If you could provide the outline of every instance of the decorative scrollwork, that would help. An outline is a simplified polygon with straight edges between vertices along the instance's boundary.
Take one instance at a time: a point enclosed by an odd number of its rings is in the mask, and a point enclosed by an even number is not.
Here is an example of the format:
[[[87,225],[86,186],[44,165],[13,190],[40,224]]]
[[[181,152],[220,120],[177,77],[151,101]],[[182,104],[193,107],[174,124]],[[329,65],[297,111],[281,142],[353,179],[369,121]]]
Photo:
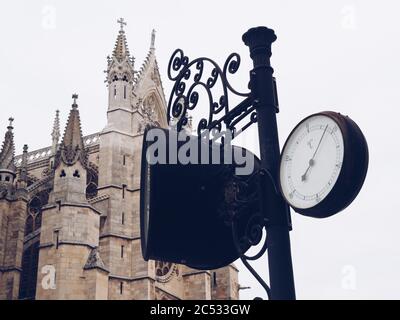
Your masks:
[[[202,131],[206,129],[210,130],[215,128],[220,132],[223,127],[236,135],[249,127],[252,123],[256,122],[255,109],[250,98],[250,93],[242,93],[235,90],[228,81],[228,75],[236,73],[240,66],[240,56],[236,53],[232,53],[226,60],[222,69],[211,59],[203,57],[190,61],[181,49],[177,49],[171,57],[168,67],[168,76],[170,80],[175,82],[169,99],[168,108],[168,120],[171,124],[171,118],[176,119],[176,127],[179,132],[188,122],[188,111],[195,109],[198,104],[201,90],[205,93],[208,98],[208,103],[209,107],[208,116],[200,119],[197,126],[197,134],[200,135]],[[232,109],[229,108],[229,94],[240,96],[245,98],[239,105]],[[237,130],[236,125],[250,114],[250,122]]]
[[[262,245],[258,252],[252,256],[245,255],[245,250],[251,246],[259,245],[263,239],[263,234],[268,222],[261,212],[262,207],[258,192],[261,185],[261,180],[266,176],[264,170],[257,170],[250,177],[245,179],[239,176],[234,176],[234,180],[229,182],[225,189],[225,202],[230,204],[228,210],[228,216],[225,217],[225,221],[231,225],[233,240],[241,261],[263,287],[266,291],[269,298],[270,296],[270,289],[266,282],[261,278],[249,262],[256,260],[263,256],[267,250],[267,234]]]
[[[174,84],[168,103],[168,123],[174,123],[178,132],[188,124],[188,111],[194,110],[198,106],[201,92],[208,98],[208,116],[202,117],[197,124],[197,134],[201,137],[203,130],[210,130],[212,139],[219,136],[223,129],[230,131],[232,139],[257,122],[257,100],[249,93],[242,93],[234,89],[228,81],[228,76],[236,73],[240,66],[240,57],[236,52],[229,55],[222,68],[209,58],[203,57],[190,61],[181,49],[176,49],[168,64],[168,77]],[[227,176],[225,188],[225,200],[220,209],[222,217],[227,225],[231,226],[232,234],[236,249],[242,262],[262,286],[270,297],[271,293],[268,285],[248,262],[259,259],[267,250],[267,234],[263,241],[263,237],[268,222],[262,210],[261,199],[259,199],[261,179],[271,177],[270,173],[262,170],[258,170],[249,178],[232,175]],[[258,245],[262,248],[253,256],[246,256],[245,252],[249,247]],[[239,104],[231,108],[230,103],[231,94],[244,98]],[[224,144],[224,137],[220,139]]]

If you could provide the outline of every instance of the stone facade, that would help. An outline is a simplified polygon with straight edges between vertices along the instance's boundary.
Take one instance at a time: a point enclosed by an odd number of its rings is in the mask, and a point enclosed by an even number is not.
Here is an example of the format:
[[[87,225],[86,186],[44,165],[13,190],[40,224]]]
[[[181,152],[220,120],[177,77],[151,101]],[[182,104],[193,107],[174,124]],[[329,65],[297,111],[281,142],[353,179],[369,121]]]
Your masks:
[[[154,43],[155,35],[153,31],[150,49],[144,63],[137,72],[134,67],[134,60],[128,49],[123,20],[119,20],[121,26],[113,53],[108,59],[106,83],[108,89],[107,124],[102,131],[90,136],[83,136],[76,94],[61,143],[60,138],[59,112],[57,111],[52,133],[51,146],[29,153],[25,145],[23,155],[15,157],[11,118],[0,156],[0,299],[218,299],[238,299],[238,270],[232,265],[218,270],[202,271],[192,269],[182,265],[158,261],[144,261],[141,254],[139,208],[141,152],[144,127],[149,124],[167,128],[166,103],[156,58]]]

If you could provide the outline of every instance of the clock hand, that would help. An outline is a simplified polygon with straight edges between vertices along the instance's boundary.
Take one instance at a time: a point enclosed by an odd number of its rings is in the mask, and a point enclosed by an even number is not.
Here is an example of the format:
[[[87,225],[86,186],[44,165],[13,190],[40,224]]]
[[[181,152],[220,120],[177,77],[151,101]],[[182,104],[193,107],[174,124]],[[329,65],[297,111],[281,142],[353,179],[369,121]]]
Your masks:
[[[306,180],[306,176],[309,170],[314,164],[314,160],[312,159],[309,160],[309,165],[306,170],[304,174],[301,176],[301,180],[304,181]]]
[[[304,181],[306,180],[306,176],[309,170],[314,164],[315,163],[314,159],[317,152],[319,148],[323,138],[327,130],[328,126],[328,124],[327,124],[321,137],[318,144],[316,149],[312,157],[309,161],[309,165],[305,173],[301,176],[301,180]]]
[[[316,149],[311,160],[309,161],[313,160],[319,148],[323,138],[327,130],[328,126],[328,124],[327,124],[323,133]]]

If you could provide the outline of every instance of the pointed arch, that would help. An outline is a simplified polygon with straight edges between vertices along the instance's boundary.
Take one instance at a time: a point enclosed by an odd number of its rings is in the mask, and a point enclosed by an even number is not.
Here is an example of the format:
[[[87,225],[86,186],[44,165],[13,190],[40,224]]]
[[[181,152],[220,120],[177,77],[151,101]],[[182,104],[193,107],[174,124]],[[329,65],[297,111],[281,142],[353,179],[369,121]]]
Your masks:
[[[38,266],[40,239],[40,231],[42,219],[42,209],[44,205],[48,204],[49,195],[51,188],[45,188],[46,184],[34,191],[36,191],[31,197],[30,201],[28,202],[27,213],[25,228],[25,238],[21,264],[22,268],[19,290],[19,299],[34,299],[36,294],[36,286]]]
[[[144,97],[143,101],[143,105],[145,113],[149,114],[150,113],[154,113],[153,117],[154,117],[153,121],[159,123],[161,127],[166,128],[168,127],[168,123],[167,118],[165,101],[161,95],[157,88],[153,88],[148,91]]]
[[[47,188],[43,188],[37,192],[33,195],[28,203],[28,206],[25,231],[25,237],[36,231],[40,229],[41,225],[42,211],[42,207],[47,204],[48,204],[49,196],[51,189]]]
[[[87,172],[86,191],[86,197],[87,199],[91,199],[97,196],[98,192],[98,169],[93,166],[95,165],[89,164],[92,165],[88,167]]]

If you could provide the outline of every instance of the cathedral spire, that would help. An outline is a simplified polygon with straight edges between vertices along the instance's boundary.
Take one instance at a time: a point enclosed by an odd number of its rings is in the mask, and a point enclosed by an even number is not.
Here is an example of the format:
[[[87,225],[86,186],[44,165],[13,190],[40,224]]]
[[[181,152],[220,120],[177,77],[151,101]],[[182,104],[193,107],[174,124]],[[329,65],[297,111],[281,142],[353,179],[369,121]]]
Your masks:
[[[159,95],[159,100],[165,106],[166,104],[164,92],[162,85],[161,80],[159,69],[156,57],[155,50],[156,31],[154,28],[151,33],[150,47],[147,55],[140,69],[136,74],[135,79],[135,83],[133,89],[136,96],[143,88],[148,87],[150,82],[156,88]],[[164,120],[158,119],[157,122],[162,121],[164,126],[169,126],[166,122],[166,115],[161,117]],[[161,113],[164,114],[166,110],[160,110]],[[144,105],[146,102],[144,99]]]
[[[53,125],[53,129],[51,134],[52,138],[52,153],[55,154],[57,149],[57,146],[59,142],[60,134],[60,123],[59,114],[59,110],[56,110],[56,114]]]
[[[15,174],[15,163],[14,165],[15,148],[13,130],[12,122],[15,120],[11,117],[9,119],[9,123],[0,154],[0,171],[10,171]]]
[[[28,173],[27,165],[28,161],[27,160],[28,146],[26,143],[23,147],[23,151],[21,165],[19,169],[19,181],[27,183],[28,179],[28,178],[27,171]]]
[[[121,25],[114,49],[111,57],[109,56],[107,57],[108,61],[108,67],[106,71],[107,75],[107,79],[106,81],[109,85],[115,81],[124,81],[129,83],[133,83],[134,77],[134,58],[130,54],[127,43],[124,27],[127,24],[123,18],[119,18],[118,23]]]
[[[127,24],[123,18],[120,18],[117,22],[121,25],[120,29],[116,42],[113,53],[113,57],[114,57],[119,61],[121,62],[125,59],[129,59],[130,55],[129,51],[125,34],[124,28]]]
[[[79,160],[85,166],[87,157],[84,147],[81,129],[81,125],[79,112],[77,103],[78,95],[74,94],[72,97],[74,101],[73,100],[72,108],[70,112],[63,138],[62,140],[57,163],[58,164],[60,160],[69,166],[74,164]]]
[[[129,110],[131,109],[132,90],[135,80],[134,59],[130,54],[127,44],[124,27],[126,24],[125,20],[122,18],[118,20],[120,28],[116,43],[111,57],[108,57],[108,63],[106,72],[107,76],[106,83],[107,83],[109,96],[108,111],[111,112],[122,109]],[[113,122],[115,124],[121,120],[125,116],[119,116],[115,113],[111,116],[117,119],[110,120],[109,123]]]

